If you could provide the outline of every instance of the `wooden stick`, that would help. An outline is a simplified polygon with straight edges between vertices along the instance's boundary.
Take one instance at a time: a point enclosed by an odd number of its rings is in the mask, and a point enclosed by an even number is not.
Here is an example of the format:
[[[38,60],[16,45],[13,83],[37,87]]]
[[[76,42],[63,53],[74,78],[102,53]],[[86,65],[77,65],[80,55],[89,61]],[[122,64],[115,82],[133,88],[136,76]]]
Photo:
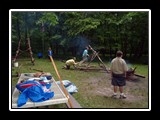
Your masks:
[[[15,57],[13,60],[15,62],[20,52],[21,39],[20,38],[18,45],[18,46]]]
[[[145,76],[133,73],[135,74],[133,75],[140,77],[145,78]]]
[[[87,67],[88,67],[90,63],[94,60],[98,53],[96,53],[98,52],[94,53],[90,61],[87,65]]]
[[[54,61],[52,57],[53,56],[49,56],[51,61],[52,61],[52,64],[54,68],[59,79],[63,90],[65,94],[68,99],[68,102],[71,107],[72,109],[73,107],[73,106],[69,97],[69,95],[66,89],[63,84],[62,80],[58,71]]]
[[[97,56],[98,58],[103,65],[106,71],[108,72],[108,71],[105,65],[99,56],[98,54]]]
[[[95,53],[101,63],[103,64],[103,66],[107,72],[108,72],[108,71],[105,65],[99,56],[97,52],[89,45],[89,47],[93,52],[94,53]],[[96,53],[97,53],[97,54],[96,54]]]
[[[31,39],[27,38],[27,45],[28,49],[25,51],[29,51],[29,52],[31,59],[32,64],[34,65],[35,58],[34,60],[33,55],[31,48],[30,41],[30,40]]]
[[[40,72],[44,72],[42,70],[34,69],[35,68],[30,68],[30,70],[35,70]]]
[[[88,68],[84,67],[77,67],[77,69],[84,70],[105,70],[102,68],[94,68],[86,67]]]

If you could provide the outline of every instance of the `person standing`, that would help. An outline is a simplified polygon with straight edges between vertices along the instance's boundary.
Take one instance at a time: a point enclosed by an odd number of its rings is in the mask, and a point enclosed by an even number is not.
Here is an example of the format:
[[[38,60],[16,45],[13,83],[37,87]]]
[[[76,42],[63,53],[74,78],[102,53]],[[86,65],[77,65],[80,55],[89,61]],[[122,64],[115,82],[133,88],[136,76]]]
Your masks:
[[[88,53],[89,47],[87,46],[83,52],[82,57],[82,59],[79,64],[80,65],[83,63],[88,61],[89,54]]]
[[[119,87],[120,94],[120,98],[122,99],[126,98],[126,96],[123,92],[123,86],[127,85],[126,84],[126,72],[128,71],[128,67],[124,59],[122,59],[123,53],[122,51],[118,51],[116,52],[116,56],[111,62],[111,66],[110,71],[111,69],[111,76],[112,80],[111,83],[114,87],[114,95],[113,93],[112,97],[116,97],[117,95],[117,88]]]
[[[43,57],[42,53],[40,51],[37,55],[39,59]]]
[[[49,47],[48,50],[48,57],[50,61],[50,56],[54,55],[53,54],[51,47]]]

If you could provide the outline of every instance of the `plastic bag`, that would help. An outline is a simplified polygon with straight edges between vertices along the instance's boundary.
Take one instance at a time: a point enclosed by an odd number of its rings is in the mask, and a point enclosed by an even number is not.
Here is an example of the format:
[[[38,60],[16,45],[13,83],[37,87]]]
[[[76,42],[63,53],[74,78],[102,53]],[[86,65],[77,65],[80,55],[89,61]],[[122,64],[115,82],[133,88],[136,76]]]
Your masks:
[[[72,94],[78,92],[78,88],[76,87],[74,83],[73,83],[68,80],[62,80],[62,82],[64,85],[64,86],[69,93]],[[60,81],[55,82],[59,85],[60,85]]]

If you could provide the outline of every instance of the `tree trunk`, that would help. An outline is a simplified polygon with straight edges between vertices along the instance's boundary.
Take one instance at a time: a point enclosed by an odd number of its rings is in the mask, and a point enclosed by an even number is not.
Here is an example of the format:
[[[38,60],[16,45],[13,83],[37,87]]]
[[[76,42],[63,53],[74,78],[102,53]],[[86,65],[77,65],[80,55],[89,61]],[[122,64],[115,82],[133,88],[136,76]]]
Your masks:
[[[26,12],[24,17],[25,25],[25,39],[26,41],[28,37],[28,33],[27,26],[28,28],[27,23],[27,14]],[[26,42],[27,44],[27,41]]]
[[[134,53],[134,58],[137,58],[140,51],[139,50],[140,43],[138,43]]]
[[[59,46],[56,42],[55,50],[56,48],[56,55],[58,55],[59,48],[58,50],[58,48]]]
[[[127,43],[128,39],[126,35],[124,41],[124,49],[123,54],[124,52],[124,56],[125,58],[127,54],[127,50],[128,42]]]
[[[130,54],[129,56],[131,59],[133,52],[134,47],[133,49],[133,45],[134,44],[130,43],[130,51],[129,55]]]
[[[17,19],[17,30],[18,40],[22,39],[21,38],[19,25],[19,19]]]
[[[144,38],[141,42],[139,47],[139,51],[138,58],[142,57],[144,48],[145,41]]]
[[[112,59],[112,49],[111,42],[111,38],[109,41],[109,49],[110,59]]]
[[[64,46],[62,47],[63,55],[66,55],[66,51]]]

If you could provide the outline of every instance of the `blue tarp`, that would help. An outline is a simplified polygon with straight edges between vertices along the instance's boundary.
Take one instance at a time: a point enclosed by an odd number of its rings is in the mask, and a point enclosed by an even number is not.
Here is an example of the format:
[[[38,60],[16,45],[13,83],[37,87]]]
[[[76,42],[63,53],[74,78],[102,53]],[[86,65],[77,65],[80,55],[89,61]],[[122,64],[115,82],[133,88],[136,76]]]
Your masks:
[[[17,105],[19,106],[17,107],[20,107],[25,104],[26,104],[26,103],[28,100],[29,99],[33,102],[42,102],[48,100],[54,96],[54,92],[53,91],[49,91],[45,92],[43,88],[46,87],[48,89],[50,88],[51,84],[49,83],[45,84],[47,83],[41,82],[41,83],[37,81],[33,80],[28,80],[30,81],[26,81],[22,83],[18,83],[16,86],[16,88],[22,92],[19,96]]]

